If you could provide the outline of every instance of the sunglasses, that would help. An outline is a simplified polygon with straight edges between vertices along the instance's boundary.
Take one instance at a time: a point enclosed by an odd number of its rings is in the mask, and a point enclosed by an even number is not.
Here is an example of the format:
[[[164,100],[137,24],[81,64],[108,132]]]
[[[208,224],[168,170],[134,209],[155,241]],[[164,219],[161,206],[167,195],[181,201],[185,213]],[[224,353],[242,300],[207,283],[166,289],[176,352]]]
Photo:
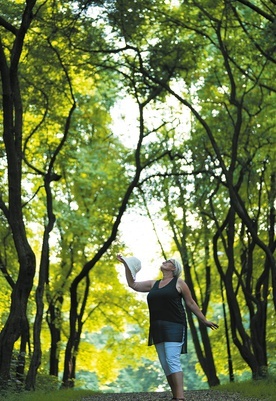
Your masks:
[[[168,259],[170,260],[165,260],[165,263],[172,263],[175,268],[175,265],[173,261],[174,260]]]

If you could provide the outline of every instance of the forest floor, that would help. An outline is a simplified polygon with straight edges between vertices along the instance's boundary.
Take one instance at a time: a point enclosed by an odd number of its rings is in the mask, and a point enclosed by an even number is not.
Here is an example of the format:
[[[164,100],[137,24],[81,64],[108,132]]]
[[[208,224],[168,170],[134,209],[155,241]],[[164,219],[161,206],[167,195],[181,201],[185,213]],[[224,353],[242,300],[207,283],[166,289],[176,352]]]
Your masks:
[[[172,397],[170,392],[151,392],[146,393],[132,393],[102,394],[98,394],[91,396],[83,398],[82,401],[170,401]],[[223,392],[215,390],[199,390],[195,391],[185,391],[185,400],[188,401],[259,401],[259,398],[245,398],[237,393]]]

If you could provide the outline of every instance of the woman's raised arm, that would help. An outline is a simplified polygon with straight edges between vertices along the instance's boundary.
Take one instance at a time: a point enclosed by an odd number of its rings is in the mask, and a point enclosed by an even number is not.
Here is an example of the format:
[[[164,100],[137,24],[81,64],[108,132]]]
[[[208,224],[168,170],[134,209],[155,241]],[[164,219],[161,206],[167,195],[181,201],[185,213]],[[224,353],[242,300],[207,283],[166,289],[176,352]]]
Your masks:
[[[127,282],[129,287],[138,292],[149,292],[153,286],[156,280],[149,280],[137,282],[135,281],[127,264],[123,258],[119,253],[117,256],[117,260],[124,264],[125,268],[125,274]]]

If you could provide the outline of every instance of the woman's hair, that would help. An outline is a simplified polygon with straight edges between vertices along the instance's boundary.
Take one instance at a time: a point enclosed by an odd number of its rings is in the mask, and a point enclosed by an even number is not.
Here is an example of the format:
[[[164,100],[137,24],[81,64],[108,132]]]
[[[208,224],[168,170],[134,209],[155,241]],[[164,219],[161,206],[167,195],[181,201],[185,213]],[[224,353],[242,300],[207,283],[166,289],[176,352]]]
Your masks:
[[[169,259],[173,265],[174,265],[175,269],[173,272],[173,276],[178,277],[176,278],[180,277],[182,271],[182,267],[180,263],[175,259]]]

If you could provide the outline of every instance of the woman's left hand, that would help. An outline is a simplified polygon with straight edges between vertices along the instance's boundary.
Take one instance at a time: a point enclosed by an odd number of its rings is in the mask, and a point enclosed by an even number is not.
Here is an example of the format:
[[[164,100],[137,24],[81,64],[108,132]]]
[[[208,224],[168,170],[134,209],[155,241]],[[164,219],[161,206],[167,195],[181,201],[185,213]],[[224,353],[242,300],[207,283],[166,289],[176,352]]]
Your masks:
[[[203,324],[205,324],[205,326],[209,327],[213,330],[219,329],[218,328],[219,326],[217,324],[210,321],[207,321]]]

